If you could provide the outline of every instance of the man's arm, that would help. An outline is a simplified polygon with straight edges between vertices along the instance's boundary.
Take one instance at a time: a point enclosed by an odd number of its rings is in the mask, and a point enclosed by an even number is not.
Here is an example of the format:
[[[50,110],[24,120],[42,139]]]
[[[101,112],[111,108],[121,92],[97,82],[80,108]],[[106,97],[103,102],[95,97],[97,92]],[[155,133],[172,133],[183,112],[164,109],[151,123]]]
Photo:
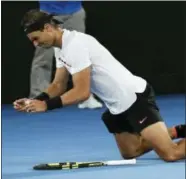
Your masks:
[[[61,98],[63,106],[64,106],[77,103],[85,100],[89,98],[90,94],[90,81],[91,83],[90,77],[91,71],[90,67],[88,67],[79,72],[74,74],[72,77],[73,81],[73,85],[74,87],[70,90],[62,95]]]
[[[90,67],[88,67],[76,73],[72,76],[73,80],[73,85],[74,87],[72,89],[65,93],[61,96],[56,96],[58,93],[62,92],[62,89],[64,89],[58,86],[61,86],[59,82],[58,85],[49,86],[51,87],[45,91],[49,94],[51,99],[47,100],[44,101],[36,100],[31,101],[28,105],[25,106],[24,111],[31,112],[42,112],[44,111],[53,109],[68,105],[74,104],[87,99],[90,95]],[[56,97],[51,98],[53,96],[54,96]]]
[[[68,79],[69,78],[69,74],[65,67],[60,67],[62,68],[57,68],[56,71],[55,76],[53,81],[49,86],[44,92],[48,94],[50,98],[52,98],[56,96],[59,96],[66,92]]]
[[[42,100],[34,100],[26,106],[26,110],[29,111],[34,112],[38,112],[55,109],[58,108],[68,105],[75,104],[85,100],[89,98],[90,94],[91,72],[91,62],[88,49],[82,43],[78,42],[73,44],[72,45],[65,58],[68,59],[68,63],[70,63],[69,69],[68,70],[71,75],[72,73],[73,84],[73,88],[62,95],[62,94],[65,90],[64,86],[62,85],[65,79],[67,83],[67,76],[64,78],[60,79],[57,77],[55,77],[59,80],[54,80],[53,85],[51,86],[42,94],[41,95],[40,99],[44,99]],[[63,71],[65,74],[58,75],[61,77],[67,75],[68,73],[66,75],[66,69]]]

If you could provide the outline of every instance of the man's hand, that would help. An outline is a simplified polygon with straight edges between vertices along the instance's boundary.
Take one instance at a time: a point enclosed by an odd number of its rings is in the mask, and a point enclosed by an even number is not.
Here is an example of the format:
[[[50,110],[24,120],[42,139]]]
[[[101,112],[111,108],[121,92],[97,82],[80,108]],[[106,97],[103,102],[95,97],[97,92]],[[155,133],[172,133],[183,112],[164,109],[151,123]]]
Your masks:
[[[33,99],[34,100],[29,100],[25,106],[23,110],[27,112],[33,112],[31,113],[36,112],[45,112],[47,110],[47,106],[45,102],[46,101],[42,101]]]
[[[30,100],[27,98],[22,98],[20,99],[19,99],[13,102],[13,105],[14,109],[18,110],[19,111],[24,111],[24,107],[26,106],[26,101]]]

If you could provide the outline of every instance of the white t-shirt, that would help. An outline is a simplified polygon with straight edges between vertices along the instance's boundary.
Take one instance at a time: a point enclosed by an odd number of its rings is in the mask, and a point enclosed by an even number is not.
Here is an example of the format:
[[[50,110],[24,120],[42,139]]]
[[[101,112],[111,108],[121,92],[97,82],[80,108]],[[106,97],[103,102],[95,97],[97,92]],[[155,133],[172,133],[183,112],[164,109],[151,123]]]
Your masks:
[[[71,75],[81,71],[87,67],[91,67],[91,92],[97,95],[105,104],[112,114],[118,114],[123,112],[127,110],[137,99],[136,92],[141,93],[145,91],[146,85],[146,81],[140,77],[134,75],[112,56],[113,55],[92,36],[75,31],[69,31],[64,29],[62,40],[62,49],[54,48],[56,60],[56,67],[59,68],[65,66]]]

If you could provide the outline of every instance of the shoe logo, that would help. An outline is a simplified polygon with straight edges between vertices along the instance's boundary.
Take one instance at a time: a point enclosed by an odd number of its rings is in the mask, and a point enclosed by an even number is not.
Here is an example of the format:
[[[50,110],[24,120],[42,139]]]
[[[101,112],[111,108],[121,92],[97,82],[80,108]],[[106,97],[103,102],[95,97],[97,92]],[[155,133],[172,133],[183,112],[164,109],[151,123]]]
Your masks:
[[[144,122],[147,118],[147,116],[138,122],[141,124],[144,123]]]

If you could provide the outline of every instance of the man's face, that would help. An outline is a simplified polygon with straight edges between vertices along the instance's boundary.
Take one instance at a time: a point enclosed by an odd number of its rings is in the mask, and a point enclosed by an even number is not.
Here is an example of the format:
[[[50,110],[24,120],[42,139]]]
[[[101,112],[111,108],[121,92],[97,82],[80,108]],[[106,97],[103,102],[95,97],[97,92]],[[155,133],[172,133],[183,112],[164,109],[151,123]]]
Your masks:
[[[55,35],[54,30],[50,27],[45,27],[43,31],[38,31],[40,30],[32,32],[27,35],[28,37],[31,41],[35,47],[37,46],[45,48],[49,48],[53,46],[55,41]]]

